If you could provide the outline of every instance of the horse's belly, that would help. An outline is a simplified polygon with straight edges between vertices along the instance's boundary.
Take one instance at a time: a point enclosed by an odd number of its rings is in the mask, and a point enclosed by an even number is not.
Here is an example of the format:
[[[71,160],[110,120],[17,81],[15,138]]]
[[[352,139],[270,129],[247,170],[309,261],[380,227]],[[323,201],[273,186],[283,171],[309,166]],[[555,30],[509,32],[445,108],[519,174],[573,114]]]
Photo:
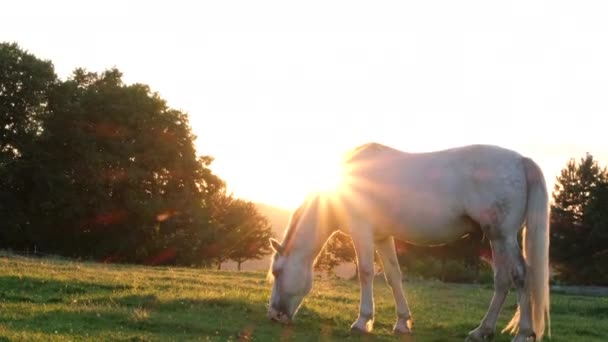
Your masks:
[[[400,215],[390,220],[392,224],[388,225],[383,229],[381,227],[378,233],[382,234],[391,235],[400,240],[419,245],[435,245],[448,243],[458,239],[467,234],[472,232],[477,228],[476,224],[465,216],[455,215],[438,214],[433,216],[425,215]]]

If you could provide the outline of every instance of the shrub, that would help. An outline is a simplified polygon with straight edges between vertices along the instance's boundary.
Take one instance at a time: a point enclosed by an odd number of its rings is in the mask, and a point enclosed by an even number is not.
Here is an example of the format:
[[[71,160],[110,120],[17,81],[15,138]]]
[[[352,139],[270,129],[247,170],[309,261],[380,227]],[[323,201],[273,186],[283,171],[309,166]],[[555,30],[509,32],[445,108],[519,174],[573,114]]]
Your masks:
[[[432,257],[427,256],[423,257],[419,257],[407,263],[403,268],[403,273],[408,277],[419,277],[425,279],[434,279],[447,282],[468,283],[493,283],[493,271],[492,267],[489,263],[482,261],[479,262],[477,271],[473,265],[468,265],[459,260],[443,260]]]

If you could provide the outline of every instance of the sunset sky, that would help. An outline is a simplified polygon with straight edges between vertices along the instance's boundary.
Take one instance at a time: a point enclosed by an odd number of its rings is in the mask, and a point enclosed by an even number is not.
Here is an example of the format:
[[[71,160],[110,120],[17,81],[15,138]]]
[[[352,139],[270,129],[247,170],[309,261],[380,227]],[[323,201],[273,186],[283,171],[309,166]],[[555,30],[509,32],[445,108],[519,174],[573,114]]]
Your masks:
[[[434,1],[414,2],[392,1],[165,1],[17,1],[1,4],[0,41],[13,41],[38,57],[52,60],[60,77],[66,78],[76,66],[99,72],[116,65],[124,74],[125,82],[146,82],[173,106],[189,113],[200,153],[215,156],[212,168],[238,196],[292,209],[343,152],[372,140],[406,151],[428,151],[474,143],[488,143],[513,148],[537,160],[544,171],[551,191],[555,177],[570,157],[581,158],[589,151],[604,165],[608,164],[608,141],[606,137],[608,103],[608,1],[565,2],[561,1]]]

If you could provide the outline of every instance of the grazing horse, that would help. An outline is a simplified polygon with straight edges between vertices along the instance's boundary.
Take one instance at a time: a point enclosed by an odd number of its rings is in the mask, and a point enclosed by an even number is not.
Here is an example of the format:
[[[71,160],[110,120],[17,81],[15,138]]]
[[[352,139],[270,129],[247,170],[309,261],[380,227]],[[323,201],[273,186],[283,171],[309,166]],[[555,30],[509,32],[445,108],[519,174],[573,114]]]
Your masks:
[[[467,341],[485,341],[493,338],[497,319],[511,285],[517,289],[518,307],[512,319],[502,332],[509,331],[514,335],[513,341],[542,340],[547,322],[550,337],[549,294],[549,225],[548,195],[542,171],[534,161],[514,151],[491,145],[471,145],[424,153],[407,153],[374,142],[355,149],[344,162],[343,184],[332,194],[313,194],[292,214],[282,242],[269,240],[274,251],[268,276],[273,284],[268,310],[269,319],[285,323],[292,322],[304,298],[312,288],[314,262],[328,239],[338,230],[351,236],[356,253],[360,286],[360,302],[358,318],[351,326],[351,330],[367,333],[372,331],[374,320],[374,308],[372,284],[374,272],[374,247],[380,255],[386,280],[393,293],[397,318],[393,329],[396,334],[411,333],[412,317],[403,291],[401,273],[395,251],[394,238],[418,245],[432,246],[448,243],[480,229],[489,240],[492,249],[494,274],[494,293],[486,313],[478,326],[468,334]],[[517,234],[525,224],[520,249]]]

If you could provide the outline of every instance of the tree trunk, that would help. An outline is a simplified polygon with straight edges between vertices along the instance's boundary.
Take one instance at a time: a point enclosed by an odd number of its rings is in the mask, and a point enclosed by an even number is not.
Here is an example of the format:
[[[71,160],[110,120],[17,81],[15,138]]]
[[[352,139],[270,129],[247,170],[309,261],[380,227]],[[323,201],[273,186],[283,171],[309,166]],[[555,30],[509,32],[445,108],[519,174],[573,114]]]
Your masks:
[[[217,264],[217,270],[221,270],[222,261],[219,261]]]
[[[242,261],[238,260],[240,261],[237,261],[237,270],[240,271],[241,271],[241,267]]]

